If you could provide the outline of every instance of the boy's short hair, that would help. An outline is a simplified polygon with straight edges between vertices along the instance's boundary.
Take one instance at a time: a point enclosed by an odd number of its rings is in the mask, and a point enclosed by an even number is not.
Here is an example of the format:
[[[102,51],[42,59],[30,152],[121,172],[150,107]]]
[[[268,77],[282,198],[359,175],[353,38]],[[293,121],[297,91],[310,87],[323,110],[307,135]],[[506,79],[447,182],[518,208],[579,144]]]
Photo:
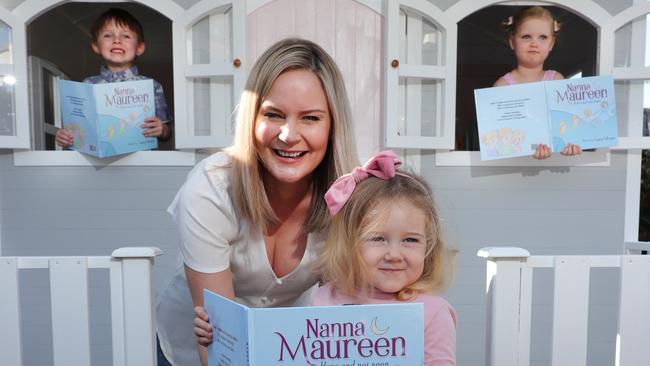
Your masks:
[[[132,15],[124,9],[114,8],[110,8],[96,19],[92,25],[91,30],[92,42],[96,42],[103,27],[112,20],[120,27],[127,28],[132,31],[137,35],[139,44],[144,42],[144,33],[143,28],[139,21]]]

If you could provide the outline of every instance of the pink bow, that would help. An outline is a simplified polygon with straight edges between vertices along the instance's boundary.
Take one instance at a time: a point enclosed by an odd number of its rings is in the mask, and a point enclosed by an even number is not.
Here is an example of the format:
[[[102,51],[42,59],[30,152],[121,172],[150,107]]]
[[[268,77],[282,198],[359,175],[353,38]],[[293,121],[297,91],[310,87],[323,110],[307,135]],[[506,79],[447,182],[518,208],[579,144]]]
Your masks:
[[[336,215],[351,196],[357,184],[369,177],[371,175],[384,180],[390,179],[395,176],[396,169],[402,162],[392,150],[385,150],[372,157],[363,167],[355,167],[351,173],[343,175],[336,180],[324,195],[331,216]]]

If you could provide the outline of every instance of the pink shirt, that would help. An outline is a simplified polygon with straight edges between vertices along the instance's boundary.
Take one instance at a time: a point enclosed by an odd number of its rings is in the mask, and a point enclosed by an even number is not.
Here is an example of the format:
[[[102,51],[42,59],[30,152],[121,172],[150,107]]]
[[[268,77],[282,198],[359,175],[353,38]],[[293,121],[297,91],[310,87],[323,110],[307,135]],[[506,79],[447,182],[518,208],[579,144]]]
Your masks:
[[[419,302],[424,304],[424,340],[425,366],[456,366],[455,352],[456,344],[456,312],[448,302],[443,298],[426,294],[420,294],[411,302]],[[316,290],[311,302],[311,306],[324,306],[365,303],[370,304],[398,303],[402,301],[395,299],[393,294],[377,294],[363,303],[357,298],[346,295],[338,291],[328,283]]]
[[[539,81],[547,81],[554,80],[556,72],[557,71],[551,70],[545,70],[542,79]],[[509,85],[513,85],[517,84],[517,82],[514,78],[510,72],[508,72],[502,77],[506,82]]]

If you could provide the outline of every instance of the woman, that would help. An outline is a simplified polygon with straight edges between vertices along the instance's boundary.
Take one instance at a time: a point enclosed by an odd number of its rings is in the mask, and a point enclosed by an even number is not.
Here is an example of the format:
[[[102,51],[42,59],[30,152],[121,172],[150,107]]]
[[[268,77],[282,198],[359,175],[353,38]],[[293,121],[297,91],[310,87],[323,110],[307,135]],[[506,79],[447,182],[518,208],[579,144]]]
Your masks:
[[[306,40],[286,39],[274,45],[263,54],[252,68],[239,104],[234,145],[205,159],[193,169],[168,210],[178,224],[181,240],[181,254],[184,265],[162,295],[157,308],[158,332],[162,351],[174,366],[197,365],[199,361],[192,325],[193,315],[191,299],[199,314],[203,314],[203,288],[208,289],[252,307],[306,305],[309,290],[318,282],[319,274],[314,272],[312,263],[322,251],[323,233],[329,222],[328,213],[323,196],[332,181],[358,164],[351,123],[351,114],[341,74],[331,57],[319,46]],[[202,365],[207,364],[205,348],[199,345]]]

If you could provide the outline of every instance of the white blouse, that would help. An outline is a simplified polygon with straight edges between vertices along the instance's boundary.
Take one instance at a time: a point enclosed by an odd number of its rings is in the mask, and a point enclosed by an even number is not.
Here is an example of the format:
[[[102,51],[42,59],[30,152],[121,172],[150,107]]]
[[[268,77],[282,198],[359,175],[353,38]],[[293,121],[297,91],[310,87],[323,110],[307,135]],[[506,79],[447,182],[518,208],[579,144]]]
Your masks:
[[[179,228],[182,262],[196,272],[213,273],[231,268],[236,301],[251,307],[307,306],[310,295],[320,277],[313,267],[314,262],[322,251],[325,235],[310,233],[308,237],[305,252],[300,263],[291,273],[279,278],[274,273],[269,263],[261,229],[251,226],[247,220],[238,217],[233,206],[230,189],[231,159],[226,153],[220,152],[208,157],[194,167],[168,209]],[[156,312],[159,342],[165,355],[174,366],[193,366],[200,365],[193,330],[194,311],[190,293],[185,278],[183,266],[181,264],[172,279],[159,297]]]

